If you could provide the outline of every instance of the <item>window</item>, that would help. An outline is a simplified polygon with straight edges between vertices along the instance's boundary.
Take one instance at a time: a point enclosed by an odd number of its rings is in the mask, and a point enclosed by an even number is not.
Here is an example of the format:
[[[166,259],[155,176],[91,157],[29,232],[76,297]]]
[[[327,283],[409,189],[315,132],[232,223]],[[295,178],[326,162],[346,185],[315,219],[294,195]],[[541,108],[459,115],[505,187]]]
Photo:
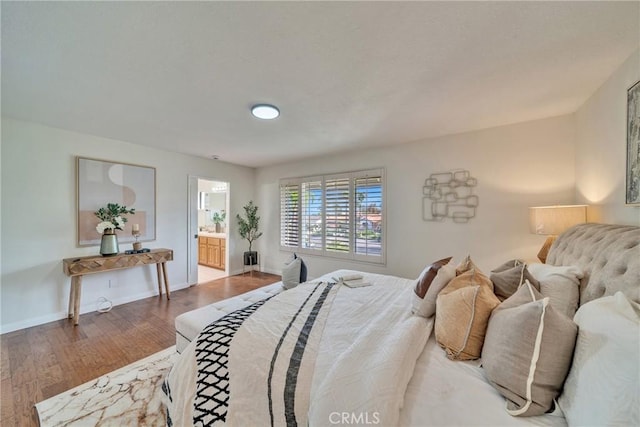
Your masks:
[[[302,213],[301,224],[302,248],[315,249],[320,249],[322,246],[321,238],[319,233],[320,213],[322,210],[322,181],[313,181],[301,183],[301,191],[302,195],[301,202],[301,207]]]
[[[286,184],[280,186],[281,196],[281,228],[280,232],[281,238],[281,246],[291,248],[297,248],[299,245],[299,224],[300,220],[299,197],[300,193],[298,184]]]
[[[281,180],[280,185],[281,248],[285,250],[294,250],[299,252],[379,263],[385,263],[384,238],[384,175],[382,169],[310,177],[294,178]]]

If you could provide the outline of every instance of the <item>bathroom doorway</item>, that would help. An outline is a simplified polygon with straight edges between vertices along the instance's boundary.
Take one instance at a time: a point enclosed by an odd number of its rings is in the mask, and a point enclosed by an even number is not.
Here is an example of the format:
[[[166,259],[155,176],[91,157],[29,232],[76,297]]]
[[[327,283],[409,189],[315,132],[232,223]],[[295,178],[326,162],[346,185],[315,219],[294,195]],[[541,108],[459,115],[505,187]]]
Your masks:
[[[200,284],[228,276],[228,218],[229,183],[200,177],[190,177],[190,234],[192,238],[190,246],[190,274],[189,283]]]

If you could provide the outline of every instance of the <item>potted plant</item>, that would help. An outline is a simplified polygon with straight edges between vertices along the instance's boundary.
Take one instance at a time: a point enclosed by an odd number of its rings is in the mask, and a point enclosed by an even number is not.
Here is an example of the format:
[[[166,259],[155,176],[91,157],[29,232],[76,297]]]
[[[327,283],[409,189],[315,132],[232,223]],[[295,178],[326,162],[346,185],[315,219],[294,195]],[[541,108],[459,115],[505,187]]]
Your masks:
[[[249,203],[243,207],[245,212],[245,216],[244,218],[237,214],[236,217],[238,222],[239,232],[240,236],[249,242],[249,251],[244,253],[244,265],[254,265],[258,264],[258,255],[257,251],[252,251],[252,243],[262,235],[262,232],[258,232],[260,216],[257,216],[258,207],[253,204],[253,201],[249,201]]]
[[[215,229],[216,233],[220,233],[221,231],[221,223],[225,222],[226,216],[226,211],[223,211],[219,212],[217,211],[213,213],[212,217],[212,221],[213,221],[215,225]]]
[[[122,230],[127,221],[126,214],[135,214],[135,209],[129,209],[116,203],[108,203],[106,208],[102,207],[94,213],[101,221],[96,227],[96,231],[102,235],[100,253],[104,256],[111,256],[116,255],[119,251],[117,236],[114,230]]]

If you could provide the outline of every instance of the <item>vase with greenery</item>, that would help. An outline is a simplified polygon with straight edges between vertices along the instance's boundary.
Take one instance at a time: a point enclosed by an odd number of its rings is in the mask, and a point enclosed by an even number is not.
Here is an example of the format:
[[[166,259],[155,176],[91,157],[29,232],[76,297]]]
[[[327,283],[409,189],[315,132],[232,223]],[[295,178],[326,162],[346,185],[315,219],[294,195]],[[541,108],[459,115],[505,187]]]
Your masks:
[[[263,234],[259,230],[259,223],[260,217],[257,215],[258,207],[254,205],[253,201],[249,201],[249,203],[243,207],[245,213],[245,217],[243,217],[238,214],[236,216],[238,223],[238,228],[240,236],[249,242],[249,251],[244,253],[244,265],[254,265],[258,264],[258,255],[257,251],[252,251],[252,243],[259,238]]]
[[[117,236],[114,230],[122,230],[128,219],[123,215],[131,214],[135,214],[135,209],[129,209],[116,203],[108,203],[106,207],[102,207],[93,213],[102,221],[96,227],[96,231],[102,235],[100,253],[104,256],[109,256],[116,255],[119,251]]]
[[[221,224],[225,222],[226,217],[226,213],[225,211],[221,211],[219,212],[217,211],[213,213],[212,217],[212,221],[213,221],[215,225],[215,229],[216,233],[220,233],[221,231]]]

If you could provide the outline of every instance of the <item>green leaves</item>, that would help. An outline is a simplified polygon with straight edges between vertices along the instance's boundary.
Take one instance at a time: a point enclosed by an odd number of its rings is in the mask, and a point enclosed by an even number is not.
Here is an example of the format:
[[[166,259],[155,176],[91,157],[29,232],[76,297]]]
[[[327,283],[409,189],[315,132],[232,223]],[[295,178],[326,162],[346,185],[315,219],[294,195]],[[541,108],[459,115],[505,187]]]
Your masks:
[[[116,203],[108,203],[105,209],[104,206],[94,213],[101,221],[111,223],[117,225],[115,228],[121,230],[127,220],[123,215],[131,214],[135,214],[135,209],[129,209],[125,206],[122,206]]]
[[[253,241],[261,237],[262,233],[258,231],[260,217],[257,215],[258,207],[253,204],[253,201],[249,201],[249,203],[243,207],[245,212],[245,219],[238,214],[236,216],[238,223],[238,230],[241,237],[249,241],[249,251],[251,251]]]
[[[212,220],[215,224],[219,224],[225,221],[226,217],[226,212],[222,211],[222,212],[215,211],[212,216]]]

